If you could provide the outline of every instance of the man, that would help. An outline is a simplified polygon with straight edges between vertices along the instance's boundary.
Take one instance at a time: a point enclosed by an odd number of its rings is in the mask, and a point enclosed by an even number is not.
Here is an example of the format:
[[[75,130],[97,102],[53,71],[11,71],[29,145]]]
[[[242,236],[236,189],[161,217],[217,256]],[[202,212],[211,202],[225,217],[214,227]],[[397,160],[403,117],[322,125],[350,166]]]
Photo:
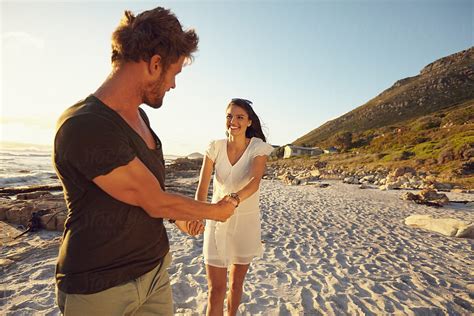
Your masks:
[[[163,218],[181,220],[178,225],[184,230],[191,229],[190,234],[202,232],[198,220],[209,219],[224,221],[233,214],[237,201],[227,197],[216,204],[203,203],[182,196],[164,192],[164,162],[160,140],[151,128],[146,113],[138,106],[143,103],[155,108],[161,107],[166,92],[175,88],[175,77],[197,49],[198,38],[193,30],[184,31],[176,17],[168,10],[158,7],[135,16],[128,10],[112,37],[112,72],[95,93],[66,110],[58,121],[54,150],[54,160],[56,171],[63,185],[68,211],[56,272],[58,306],[65,315],[106,315],[153,314],[171,315],[173,311],[171,290],[166,269],[170,261],[168,238],[163,223]]]

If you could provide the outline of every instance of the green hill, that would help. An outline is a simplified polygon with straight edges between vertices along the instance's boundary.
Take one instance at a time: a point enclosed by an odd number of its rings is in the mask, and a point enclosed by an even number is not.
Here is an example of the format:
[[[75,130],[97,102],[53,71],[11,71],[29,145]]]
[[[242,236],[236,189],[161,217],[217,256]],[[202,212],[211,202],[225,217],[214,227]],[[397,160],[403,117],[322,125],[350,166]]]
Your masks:
[[[421,172],[431,174],[440,180],[453,182],[469,188],[474,188],[474,47],[438,60],[424,67],[419,75],[397,81],[394,85],[363,105],[336,119],[329,121],[293,142],[294,145],[326,147],[334,146],[340,150],[340,154],[330,154],[319,156],[312,159],[302,158],[280,163],[320,165],[322,162],[328,169],[359,170],[375,170],[379,168],[391,169],[401,166],[410,166]]]
[[[467,106],[474,98],[474,48],[471,48],[440,59],[424,67],[417,76],[407,78],[397,81],[394,85],[363,105],[347,113],[336,119],[329,121],[293,142],[293,144],[303,146],[321,146],[340,145],[342,139],[347,138],[347,133],[354,133],[358,134],[392,126],[402,126],[410,121],[445,109],[454,108],[463,104]]]

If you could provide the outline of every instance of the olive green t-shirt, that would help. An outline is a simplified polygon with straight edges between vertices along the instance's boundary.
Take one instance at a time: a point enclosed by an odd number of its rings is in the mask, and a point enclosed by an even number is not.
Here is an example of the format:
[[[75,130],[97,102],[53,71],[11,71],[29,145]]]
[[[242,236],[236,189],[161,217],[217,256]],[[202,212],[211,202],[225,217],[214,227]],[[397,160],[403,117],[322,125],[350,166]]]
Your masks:
[[[62,182],[68,213],[56,270],[56,280],[59,288],[64,292],[70,294],[93,294],[134,279],[153,269],[169,251],[169,243],[163,220],[150,217],[142,208],[130,205],[117,200],[102,190],[92,181],[95,177],[107,174],[116,168],[127,164],[137,156],[158,180],[163,190],[165,173],[161,142],[150,127],[148,119],[144,111],[139,109],[142,117],[150,129],[156,141],[156,150],[149,149],[145,142],[126,122],[119,114],[92,95],[67,109],[58,121],[54,147],[54,165],[59,178]]]

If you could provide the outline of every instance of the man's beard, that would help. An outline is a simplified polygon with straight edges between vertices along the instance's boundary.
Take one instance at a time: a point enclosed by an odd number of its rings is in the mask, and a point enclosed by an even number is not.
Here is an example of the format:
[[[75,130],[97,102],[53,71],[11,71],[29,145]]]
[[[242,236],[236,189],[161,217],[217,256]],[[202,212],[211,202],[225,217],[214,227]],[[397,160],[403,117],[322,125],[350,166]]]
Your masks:
[[[145,104],[155,109],[159,109],[162,106],[163,102],[163,97],[158,98],[160,99],[153,101],[155,102],[145,101]]]
[[[150,99],[146,93],[145,92],[143,99],[143,103],[155,109],[157,109],[161,107],[163,103],[164,95],[164,93],[161,97],[160,95],[164,81],[164,78],[160,78],[160,80],[150,88],[151,92],[151,97]]]

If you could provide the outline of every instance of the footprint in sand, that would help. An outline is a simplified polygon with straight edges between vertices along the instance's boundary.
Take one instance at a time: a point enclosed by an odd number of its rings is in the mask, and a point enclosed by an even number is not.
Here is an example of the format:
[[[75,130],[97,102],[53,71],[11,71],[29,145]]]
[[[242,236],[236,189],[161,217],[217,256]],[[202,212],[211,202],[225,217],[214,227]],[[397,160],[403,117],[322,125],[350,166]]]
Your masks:
[[[317,295],[313,290],[306,288],[302,288],[301,293],[301,303],[303,307],[303,313],[306,314],[310,314],[315,310],[314,306],[314,302]]]
[[[277,273],[276,271],[277,283],[280,284],[290,283],[290,278],[287,274],[280,271],[278,271]]]

